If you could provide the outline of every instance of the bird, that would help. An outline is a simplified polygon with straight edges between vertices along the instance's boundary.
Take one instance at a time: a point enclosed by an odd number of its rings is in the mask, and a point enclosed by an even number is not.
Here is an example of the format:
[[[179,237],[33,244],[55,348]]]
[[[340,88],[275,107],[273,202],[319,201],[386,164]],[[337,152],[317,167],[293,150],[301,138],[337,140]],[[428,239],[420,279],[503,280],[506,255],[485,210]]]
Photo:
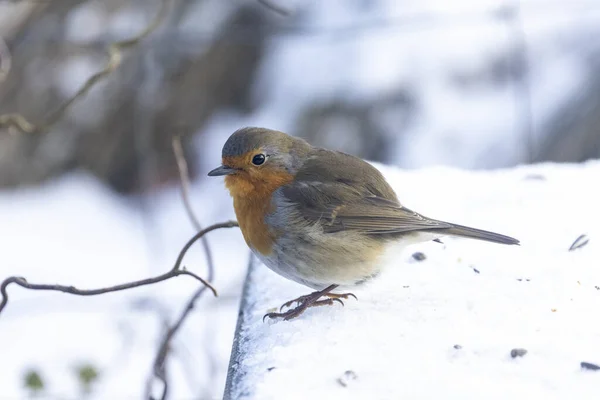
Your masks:
[[[209,172],[208,177],[224,176],[224,182],[233,200],[234,211],[245,242],[258,259],[270,269],[283,277],[310,288],[315,291],[284,303],[277,312],[267,313],[264,318],[292,320],[311,307],[330,305],[355,296],[352,292],[335,293],[340,290],[355,288],[377,277],[383,269],[387,252],[391,249],[399,251],[405,246],[446,236],[455,236],[508,245],[519,245],[519,240],[508,236],[426,217],[403,206],[391,186],[377,168],[362,159],[345,153],[312,146],[307,141],[276,130],[258,127],[244,127],[233,132],[223,145],[221,165]]]

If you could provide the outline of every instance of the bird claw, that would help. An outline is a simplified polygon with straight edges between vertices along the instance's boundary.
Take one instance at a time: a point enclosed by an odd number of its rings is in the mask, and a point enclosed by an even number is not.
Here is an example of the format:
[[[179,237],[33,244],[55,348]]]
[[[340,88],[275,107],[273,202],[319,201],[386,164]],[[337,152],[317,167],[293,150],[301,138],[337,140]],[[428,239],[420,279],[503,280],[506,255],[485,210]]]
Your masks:
[[[303,307],[299,306],[297,307],[289,310],[285,312],[279,312],[281,313],[274,312],[268,313],[263,316],[263,323],[268,316],[270,319],[281,318],[286,321],[297,317],[303,313],[308,307]]]
[[[267,317],[272,319],[281,318],[286,321],[290,320],[299,316],[308,308],[320,306],[332,305],[337,302],[344,306],[343,301],[337,297],[318,300],[321,296],[317,297],[316,296],[306,295],[307,296],[302,296],[297,299],[287,302],[281,306],[280,312],[273,312],[265,314],[263,317],[263,323]],[[284,307],[288,307],[297,301],[298,305],[296,307],[284,312],[281,311]]]
[[[290,308],[295,302],[299,306],[305,302],[312,303],[316,303],[318,298],[315,298],[314,294],[310,294],[308,295],[304,295],[297,298],[284,303],[279,309],[280,314],[284,308]],[[352,293],[334,294],[336,293],[328,293],[323,295],[340,303],[343,305],[345,304],[340,300],[342,299],[346,300],[352,297],[356,300],[358,300],[356,296]],[[332,304],[331,302],[326,304]]]
[[[356,295],[355,295],[352,293],[334,294],[336,293],[330,293],[326,294],[327,297],[337,299],[342,299],[346,300],[352,297],[356,300],[358,300]]]
[[[298,303],[298,305],[299,305],[311,299],[311,295],[304,295],[289,301],[281,305],[282,306],[278,309],[281,313],[284,308],[288,308],[291,307],[294,303]]]
[[[344,305],[343,301],[337,298],[327,298],[329,299],[319,300],[314,302],[308,305],[307,308],[312,307],[322,306],[329,305],[333,305],[334,302],[339,302],[343,307]]]

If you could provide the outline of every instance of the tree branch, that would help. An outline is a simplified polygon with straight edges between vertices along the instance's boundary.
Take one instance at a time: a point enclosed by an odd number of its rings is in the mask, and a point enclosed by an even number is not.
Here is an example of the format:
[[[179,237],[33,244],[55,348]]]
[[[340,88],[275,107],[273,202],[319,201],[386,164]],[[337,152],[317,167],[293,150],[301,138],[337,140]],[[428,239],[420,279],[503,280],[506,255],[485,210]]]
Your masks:
[[[0,128],[8,128],[12,127],[23,133],[38,133],[46,130],[53,126],[64,114],[73,103],[87,94],[98,82],[112,73],[119,67],[122,61],[122,51],[123,51],[135,46],[149,35],[160,25],[166,14],[171,0],[161,0],[160,7],[155,17],[145,29],[135,37],[110,44],[107,49],[108,57],[108,61],[103,70],[91,76],[75,94],[49,115],[44,123],[36,125],[28,120],[20,114],[16,113],[0,115]]]
[[[181,327],[183,323],[193,309],[196,301],[200,298],[206,289],[206,287],[201,287],[196,291],[188,301],[184,309],[175,323],[168,329],[163,337],[153,364],[153,375],[163,383],[163,391],[161,396],[161,400],[166,400],[168,392],[168,384],[165,365],[167,357],[169,354],[172,339]]]
[[[172,145],[178,168],[181,184],[181,192],[182,198],[188,217],[197,231],[201,230],[201,224],[193,211],[189,197],[189,175],[188,166],[185,158],[180,136],[177,135],[172,138]]]
[[[179,136],[174,136],[172,140],[172,145],[180,176],[181,186],[181,194],[183,203],[189,219],[196,230],[199,231],[202,229],[201,225],[192,208],[189,193],[190,182],[189,177],[188,166],[184,156],[184,153],[180,138]],[[208,268],[208,280],[211,281],[214,279],[214,264],[211,250],[207,240],[204,236],[202,239],[202,243],[206,256]]]
[[[163,383],[163,390],[160,399],[165,400],[167,399],[168,391],[168,383],[166,373],[166,360],[168,356],[171,345],[171,341],[182,326],[184,322],[194,308],[196,302],[203,294],[207,287],[200,287],[190,298],[187,303],[176,322],[168,329],[163,337],[153,364],[153,375]],[[152,399],[150,393],[151,387],[151,383],[150,379],[147,385],[148,394],[147,398]],[[230,221],[231,226],[227,226],[230,227],[239,226],[237,222]],[[192,243],[193,238],[187,243]]]
[[[27,282],[26,278],[13,276],[5,279],[0,286],[0,293],[2,296],[0,303],[0,314],[7,305],[9,299],[7,291],[7,287],[13,283],[29,290],[55,291],[82,296],[93,296],[107,293],[120,291],[161,282],[182,275],[192,276],[203,284],[203,288],[209,288],[216,297],[218,292],[211,284],[196,274],[181,267],[182,260],[191,246],[204,235],[214,230],[222,228],[229,228],[237,226],[237,222],[233,221],[226,222],[212,225],[197,233],[187,242],[180,252],[176,261],[172,269],[165,273],[154,277],[122,284],[110,287],[95,289],[84,290],[71,286],[47,284],[34,284]]]
[[[155,277],[145,279],[117,285],[110,287],[86,290],[77,288],[73,286],[69,286],[54,284],[39,284],[29,283],[25,278],[15,276],[5,279],[0,286],[0,292],[2,295],[2,300],[0,303],[0,313],[8,303],[8,296],[6,289],[9,285],[13,283],[30,290],[57,291],[70,294],[82,296],[93,296],[111,292],[115,292],[152,284],[164,281],[180,275],[187,275],[195,278],[211,289],[216,296],[216,291],[206,280],[191,272],[183,269],[173,270]]]
[[[161,396],[161,400],[165,400],[168,394],[169,388],[166,371],[166,360],[169,354],[172,340],[183,324],[193,309],[197,300],[202,296],[207,287],[200,287],[190,298],[185,307],[176,321],[165,333],[162,339],[156,356],[153,365],[153,376],[162,382],[163,388]],[[179,136],[175,136],[172,141],[173,150],[176,159],[181,181],[181,190],[182,200],[189,218],[196,229],[200,230],[201,227],[198,219],[193,211],[189,197],[189,179],[188,168]],[[212,281],[214,274],[214,269],[210,247],[205,237],[202,237],[203,243],[208,264],[208,279]],[[152,375],[146,384],[147,398],[151,398],[152,380]],[[237,222],[231,221],[232,226],[238,226]],[[194,243],[191,239],[188,246]]]

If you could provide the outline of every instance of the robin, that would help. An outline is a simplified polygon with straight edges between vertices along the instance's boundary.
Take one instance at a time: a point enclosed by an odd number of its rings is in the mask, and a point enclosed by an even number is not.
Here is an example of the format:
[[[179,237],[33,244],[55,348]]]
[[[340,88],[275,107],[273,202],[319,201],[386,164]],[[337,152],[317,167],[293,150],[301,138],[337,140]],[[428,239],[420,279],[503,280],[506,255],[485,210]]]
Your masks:
[[[396,194],[380,172],[370,164],[356,157],[340,152],[314,147],[305,141],[280,132],[263,128],[247,127],[234,132],[227,140],[222,150],[222,165],[209,172],[208,176],[225,176],[225,184],[232,197],[236,216],[244,238],[251,250],[267,267],[284,277],[309,287],[317,291],[285,303],[278,312],[267,313],[265,317],[289,320],[298,316],[310,307],[334,304],[350,297],[357,298],[352,293],[334,294],[334,289],[355,287],[375,278],[382,270],[386,250],[450,235],[503,244],[517,245],[520,241],[508,236],[428,218],[401,205]]]

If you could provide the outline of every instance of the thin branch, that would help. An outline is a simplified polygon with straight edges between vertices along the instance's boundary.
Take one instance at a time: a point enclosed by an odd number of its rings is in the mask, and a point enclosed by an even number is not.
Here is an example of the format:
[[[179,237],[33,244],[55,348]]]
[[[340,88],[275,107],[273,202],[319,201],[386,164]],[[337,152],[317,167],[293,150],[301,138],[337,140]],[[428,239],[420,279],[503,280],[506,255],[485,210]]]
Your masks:
[[[236,221],[227,221],[227,222],[215,224],[208,227],[195,234],[184,246],[179,255],[173,268],[174,269],[178,269],[181,264],[183,258],[185,254],[194,243],[201,238],[204,234],[208,233],[213,230],[217,229],[226,228],[231,228],[239,226]]]
[[[168,383],[166,373],[166,359],[169,354],[171,346],[171,341],[183,324],[195,306],[196,301],[200,298],[207,287],[201,287],[191,296],[176,322],[168,329],[163,338],[153,365],[153,373],[156,378],[162,382],[163,386],[163,391],[160,400],[167,400],[168,390]],[[149,381],[147,388],[151,387],[150,382]],[[146,398],[152,398],[149,394]]]
[[[0,313],[4,309],[8,302],[8,295],[6,289],[9,285],[13,283],[30,290],[57,291],[70,294],[82,296],[93,296],[111,292],[115,292],[152,284],[160,282],[182,275],[187,275],[195,278],[211,289],[216,296],[216,290],[205,280],[192,272],[182,269],[176,269],[155,277],[140,280],[105,288],[93,289],[86,290],[77,288],[73,286],[69,286],[54,284],[37,284],[29,283],[25,278],[15,276],[5,279],[0,286],[0,293],[2,296],[2,301],[0,301]]]
[[[165,333],[161,341],[153,366],[153,376],[162,382],[163,386],[162,393],[160,398],[164,400],[167,398],[169,390],[166,368],[166,360],[169,354],[172,340],[183,324],[193,309],[197,300],[202,296],[206,288],[201,286],[189,299],[184,309],[176,321]],[[172,141],[173,150],[176,159],[181,181],[181,190],[182,200],[189,218],[192,223],[197,230],[201,228],[200,224],[192,209],[189,194],[189,188],[190,184],[188,168],[179,136],[175,136]],[[214,275],[214,267],[210,247],[205,237],[202,237],[204,248],[208,263],[208,272],[209,280],[212,280]],[[150,377],[146,386],[147,394],[146,398],[151,398],[151,383],[152,377]],[[237,222],[231,221],[231,227],[238,226]],[[193,238],[185,246],[191,246],[194,242]]]
[[[202,229],[201,225],[192,208],[189,193],[190,181],[188,167],[179,135],[172,138],[172,145],[180,176],[181,184],[181,194],[185,209],[190,220],[197,231]],[[214,277],[214,264],[211,250],[207,240],[204,236],[202,239],[202,243],[206,256],[208,268],[208,280],[212,281]]]
[[[204,288],[209,288],[216,297],[218,292],[211,284],[196,274],[180,267],[186,253],[192,245],[204,235],[214,230],[222,228],[229,228],[237,226],[237,222],[231,221],[223,223],[215,224],[195,234],[185,245],[180,252],[176,261],[172,269],[165,273],[154,277],[104,288],[84,290],[72,286],[45,284],[35,284],[29,283],[24,277],[10,277],[4,280],[0,286],[0,293],[2,296],[0,303],[0,314],[6,306],[9,299],[7,291],[7,287],[13,283],[29,290],[55,291],[82,296],[91,296],[120,291],[161,282],[182,275],[187,275],[193,277],[202,283]]]
[[[181,142],[180,135],[173,136],[172,143],[173,151],[176,159],[181,182],[181,193],[183,202],[188,216],[194,227],[198,231],[202,229],[198,219],[195,215],[191,206],[191,203],[189,199],[189,188],[190,184],[188,167]]]
[[[168,329],[163,338],[153,365],[153,372],[155,377],[163,383],[163,392],[161,396],[161,400],[165,400],[167,398],[168,390],[168,386],[166,374],[166,364],[165,362],[170,350],[171,345],[171,341],[183,324],[183,323],[193,309],[197,300],[202,296],[206,288],[207,287],[200,287],[192,296],[188,301],[184,309],[175,323]]]
[[[7,127],[11,127],[15,128],[22,133],[31,133],[45,131],[54,125],[64,114],[73,103],[87,94],[98,82],[112,73],[119,67],[122,61],[122,51],[127,50],[136,45],[148,36],[160,25],[166,14],[171,0],[161,0],[160,7],[155,17],[145,29],[135,37],[110,44],[107,49],[108,57],[108,61],[103,70],[102,70],[90,77],[76,93],[48,116],[45,122],[36,126],[20,114],[10,114],[0,115],[0,128]]]

